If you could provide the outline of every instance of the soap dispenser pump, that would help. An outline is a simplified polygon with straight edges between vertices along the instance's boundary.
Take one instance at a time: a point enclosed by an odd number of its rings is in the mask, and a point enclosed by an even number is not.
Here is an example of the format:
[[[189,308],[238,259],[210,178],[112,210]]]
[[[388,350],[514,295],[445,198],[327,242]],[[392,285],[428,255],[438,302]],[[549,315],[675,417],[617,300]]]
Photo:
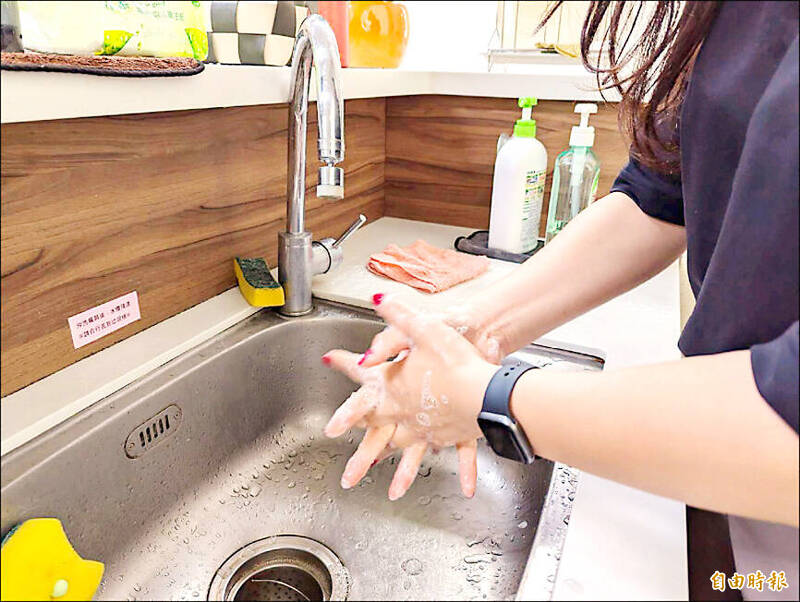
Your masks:
[[[513,136],[498,148],[494,171],[488,243],[490,248],[513,253],[526,253],[534,249],[538,241],[538,233],[544,193],[545,176],[547,165],[547,152],[541,142],[536,139],[536,122],[531,118],[532,108],[538,103],[534,97],[519,98],[518,105],[522,110],[522,116],[514,125]]]
[[[591,148],[594,142],[595,134],[594,128],[588,124],[590,114],[597,113],[597,105],[593,103],[580,103],[575,106],[574,112],[581,114],[580,124],[572,127],[568,149],[558,155],[554,168],[546,231],[545,244],[549,243],[557,233],[595,198],[599,179],[600,163]]]

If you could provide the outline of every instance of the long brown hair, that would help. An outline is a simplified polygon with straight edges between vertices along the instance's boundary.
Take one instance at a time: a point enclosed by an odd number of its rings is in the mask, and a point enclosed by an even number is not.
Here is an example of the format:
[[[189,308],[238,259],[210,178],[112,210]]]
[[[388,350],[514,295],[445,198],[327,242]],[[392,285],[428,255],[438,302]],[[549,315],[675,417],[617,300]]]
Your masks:
[[[628,2],[624,1],[592,1],[581,31],[581,54],[584,65],[596,74],[600,90],[617,89],[622,97],[619,112],[620,127],[631,139],[631,153],[637,161],[658,171],[674,173],[680,170],[677,136],[675,135],[679,113],[694,60],[715,19],[720,2],[698,1]],[[632,39],[631,29],[645,8],[652,9],[652,14],[646,22],[639,37]],[[543,26],[564,3],[560,0],[549,10],[539,27]],[[590,46],[599,39],[601,52],[592,60],[590,56]]]

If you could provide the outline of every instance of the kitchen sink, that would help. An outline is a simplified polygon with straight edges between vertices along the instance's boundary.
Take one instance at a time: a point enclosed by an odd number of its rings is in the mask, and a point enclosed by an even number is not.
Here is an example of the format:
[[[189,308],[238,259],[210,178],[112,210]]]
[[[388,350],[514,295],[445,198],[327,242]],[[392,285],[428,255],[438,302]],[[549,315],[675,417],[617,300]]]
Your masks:
[[[265,309],[163,366],[2,458],[2,533],[30,517],[59,517],[75,549],[84,557],[103,561],[107,567],[96,599],[436,599],[514,599],[530,556],[526,590],[549,599],[567,527],[578,472],[542,459],[527,467],[496,457],[482,442],[479,447],[479,477],[476,495],[471,501],[461,496],[454,450],[427,456],[410,491],[400,501],[390,502],[386,494],[397,459],[391,458],[374,467],[360,485],[346,491],[338,485],[346,461],[361,439],[358,431],[330,441],[321,434],[328,417],[355,387],[346,377],[322,366],[320,355],[335,346],[361,352],[383,325],[374,313],[318,300],[313,314],[290,320]],[[602,369],[602,359],[545,344],[526,348],[522,355],[548,369]]]

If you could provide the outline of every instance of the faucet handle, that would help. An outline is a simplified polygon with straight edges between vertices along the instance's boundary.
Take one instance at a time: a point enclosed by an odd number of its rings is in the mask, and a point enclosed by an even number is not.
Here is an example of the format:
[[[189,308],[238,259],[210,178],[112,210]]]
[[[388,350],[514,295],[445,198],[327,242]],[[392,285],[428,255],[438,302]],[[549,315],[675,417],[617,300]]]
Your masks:
[[[357,218],[344,232],[333,244],[333,248],[337,248],[343,243],[363,225],[367,220],[367,218],[363,214],[359,214]]]
[[[352,223],[338,239],[326,238],[312,243],[312,254],[313,274],[316,275],[327,273],[336,269],[343,262],[343,251],[340,245],[346,240],[368,220],[363,214],[359,214],[358,218]]]

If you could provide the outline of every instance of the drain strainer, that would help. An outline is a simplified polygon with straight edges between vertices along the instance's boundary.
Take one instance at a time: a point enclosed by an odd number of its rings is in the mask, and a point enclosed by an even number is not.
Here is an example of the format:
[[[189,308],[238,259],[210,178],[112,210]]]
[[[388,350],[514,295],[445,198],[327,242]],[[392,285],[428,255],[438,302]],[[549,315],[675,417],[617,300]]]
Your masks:
[[[349,575],[336,554],[324,545],[312,539],[300,536],[283,535],[258,540],[242,548],[229,557],[217,571],[209,587],[208,600],[223,601],[258,601],[262,600],[309,601],[333,601],[346,600],[349,590]]]

